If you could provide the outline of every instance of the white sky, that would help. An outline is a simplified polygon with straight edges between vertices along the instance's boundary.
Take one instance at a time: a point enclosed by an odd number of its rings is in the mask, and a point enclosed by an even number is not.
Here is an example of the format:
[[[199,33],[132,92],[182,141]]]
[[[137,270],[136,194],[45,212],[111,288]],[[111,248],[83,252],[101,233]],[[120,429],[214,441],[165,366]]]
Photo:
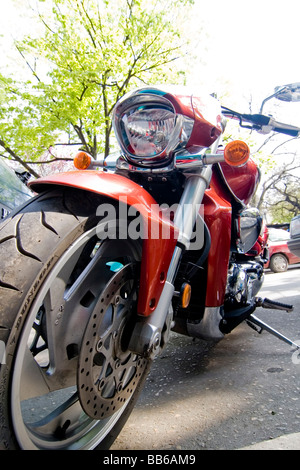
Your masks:
[[[271,94],[275,86],[293,82],[300,82],[300,62],[299,57],[300,35],[300,0],[252,0],[248,1],[234,0],[214,0],[210,2],[201,0],[195,0],[195,7],[199,13],[195,16],[195,20],[202,18],[206,29],[209,35],[207,42],[206,66],[202,71],[207,77],[207,81],[213,81],[220,88],[225,79],[231,83],[231,92],[241,95],[250,92],[260,99]]]
[[[245,106],[251,93],[256,107],[253,112],[258,111],[259,105],[263,98],[272,93],[275,86],[293,82],[300,82],[300,62],[299,58],[300,34],[300,0],[253,0],[245,2],[240,0],[194,0],[193,20],[189,30],[197,46],[191,51],[200,58],[190,69],[191,61],[187,60],[188,84],[205,84],[209,92],[213,91],[223,98],[223,104],[236,109],[246,99]],[[27,0],[0,0],[1,9],[0,22],[0,32],[7,40],[0,39],[0,48],[6,47],[1,53],[3,69],[7,57],[16,57],[10,42],[6,42],[11,36],[18,37],[24,33],[31,33],[34,26],[26,17]],[[283,104],[294,114],[299,112],[299,126],[300,124],[300,104]],[[22,7],[17,10],[15,4]],[[241,112],[249,109],[240,108]]]
[[[205,87],[209,93],[216,92],[222,104],[238,111],[249,112],[249,100],[252,99],[252,112],[258,112],[262,100],[271,94],[276,86],[300,81],[300,0],[194,0],[192,23],[186,30],[195,41],[191,53],[198,58],[196,62],[188,57],[185,66],[188,77],[188,85]],[[14,66],[14,62],[20,59],[12,46],[12,37],[20,38],[25,33],[31,34],[36,29],[36,25],[28,20],[28,1],[34,2],[37,0],[0,0],[0,51],[2,59],[0,69],[4,74],[7,65]],[[300,103],[284,103],[274,100],[265,106],[264,114],[272,113],[276,119],[300,127]],[[299,152],[299,140],[288,142],[288,152]],[[266,137],[255,133],[253,137],[257,142],[258,148]],[[278,163],[282,163],[282,156],[278,155]]]

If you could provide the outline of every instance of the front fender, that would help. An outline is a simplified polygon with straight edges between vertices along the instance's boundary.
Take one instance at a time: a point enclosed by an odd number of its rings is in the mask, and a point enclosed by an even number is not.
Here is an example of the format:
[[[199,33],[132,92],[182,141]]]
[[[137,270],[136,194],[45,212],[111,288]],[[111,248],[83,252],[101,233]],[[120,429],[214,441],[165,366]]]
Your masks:
[[[110,198],[114,200],[134,207],[142,215],[144,226],[139,295],[138,302],[138,314],[145,316],[150,315],[157,305],[166,279],[168,270],[177,240],[177,233],[173,225],[168,220],[164,220],[158,205],[153,197],[144,189],[132,181],[120,175],[101,171],[85,170],[87,171],[74,171],[56,174],[31,182],[30,187],[37,193],[47,190],[51,186],[65,186],[93,192]]]

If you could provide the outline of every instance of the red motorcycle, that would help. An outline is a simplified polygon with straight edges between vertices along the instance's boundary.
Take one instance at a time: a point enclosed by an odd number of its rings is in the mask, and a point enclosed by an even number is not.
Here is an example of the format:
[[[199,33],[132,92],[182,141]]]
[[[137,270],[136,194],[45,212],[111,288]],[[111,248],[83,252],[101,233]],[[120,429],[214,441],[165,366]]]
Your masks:
[[[257,297],[264,275],[264,263],[268,256],[266,231],[259,213],[247,206],[260,180],[259,170],[249,156],[249,148],[244,142],[234,141],[222,146],[226,118],[238,119],[241,125],[263,132],[272,130],[298,136],[300,129],[279,123],[261,114],[245,115],[220,107],[216,99],[191,96],[184,90],[145,87],[125,95],[114,109],[113,122],[121,153],[118,157],[108,157],[105,162],[94,161],[83,151],[74,159],[77,170],[44,178],[30,184],[37,195],[14,212],[0,226],[0,269],[0,421],[1,449],[108,449],[116,438],[133,408],[153,360],[165,346],[172,330],[193,337],[219,341],[244,320],[255,328],[267,330],[293,346],[299,347],[253,315],[258,306],[291,310],[292,306]],[[280,98],[293,87],[287,86],[276,92]]]

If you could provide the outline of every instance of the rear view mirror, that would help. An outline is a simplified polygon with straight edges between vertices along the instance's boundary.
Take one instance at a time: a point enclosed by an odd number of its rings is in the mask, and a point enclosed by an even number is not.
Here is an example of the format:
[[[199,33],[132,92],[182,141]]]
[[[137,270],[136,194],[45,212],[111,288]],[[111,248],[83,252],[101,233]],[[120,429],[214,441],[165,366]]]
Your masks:
[[[282,101],[291,102],[295,102],[300,101],[300,81],[295,83],[275,87],[274,92],[273,94],[264,99],[261,105],[260,112],[261,115],[262,113],[265,102],[273,98],[276,98]]]
[[[300,101],[300,82],[296,82],[298,83],[294,83],[275,88],[274,93],[275,91],[275,97],[280,100],[290,102],[295,102]]]

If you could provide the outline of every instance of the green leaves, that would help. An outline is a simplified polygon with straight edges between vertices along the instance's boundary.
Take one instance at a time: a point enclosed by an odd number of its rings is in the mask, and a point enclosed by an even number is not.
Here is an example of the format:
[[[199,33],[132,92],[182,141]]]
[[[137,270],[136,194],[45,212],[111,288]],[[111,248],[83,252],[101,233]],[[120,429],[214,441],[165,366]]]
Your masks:
[[[3,140],[22,159],[37,160],[48,147],[64,139],[66,135],[70,143],[76,143],[96,157],[98,153],[109,154],[112,126],[111,117],[113,108],[118,99],[131,88],[145,83],[149,84],[163,81],[176,82],[180,76],[171,64],[180,56],[183,44],[176,21],[176,15],[180,16],[180,9],[189,2],[185,0],[167,0],[160,2],[150,0],[52,0],[52,8],[49,13],[49,2],[39,1],[39,9],[36,13],[38,19],[43,28],[43,33],[37,38],[30,35],[17,45],[19,51],[31,74],[31,79],[25,83],[17,83],[6,79],[5,93],[0,92],[0,100],[10,104],[2,106],[0,129]],[[21,140],[25,144],[22,151]]]
[[[29,160],[34,161],[41,157],[44,152],[55,140],[56,136],[54,131],[46,133],[41,118],[40,114],[37,109],[28,98],[28,94],[26,91],[22,92],[21,86],[17,83],[10,79],[6,79],[0,75],[0,144],[2,156],[13,159],[21,164]],[[33,174],[37,173],[25,164],[25,168]]]

